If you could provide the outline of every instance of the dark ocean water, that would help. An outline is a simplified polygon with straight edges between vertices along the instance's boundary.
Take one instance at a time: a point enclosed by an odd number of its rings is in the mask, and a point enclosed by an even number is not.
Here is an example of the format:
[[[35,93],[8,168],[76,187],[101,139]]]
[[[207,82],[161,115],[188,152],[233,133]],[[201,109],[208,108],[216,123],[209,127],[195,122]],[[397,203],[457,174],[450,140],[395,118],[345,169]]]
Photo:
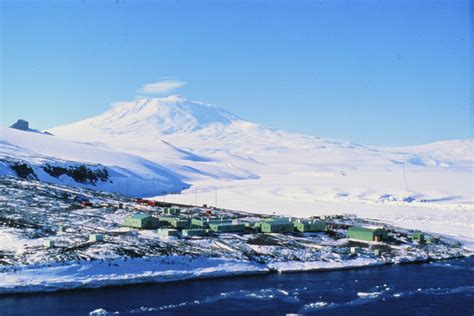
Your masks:
[[[122,315],[283,315],[289,313],[324,315],[474,315],[474,257],[470,258],[423,264],[416,264],[376,267],[372,268],[326,272],[293,273],[190,281],[165,284],[140,285],[88,290],[81,290],[42,294],[6,296],[0,297],[0,316],[17,315],[87,315],[92,311],[99,308]]]

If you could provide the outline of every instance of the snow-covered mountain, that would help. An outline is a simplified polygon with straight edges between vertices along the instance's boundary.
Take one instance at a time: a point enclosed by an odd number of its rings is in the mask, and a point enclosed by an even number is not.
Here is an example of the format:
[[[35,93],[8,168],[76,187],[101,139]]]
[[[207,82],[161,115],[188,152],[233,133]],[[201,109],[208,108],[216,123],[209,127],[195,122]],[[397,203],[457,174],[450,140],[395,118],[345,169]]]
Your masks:
[[[49,131],[65,138],[86,142],[92,142],[102,144],[144,157],[158,163],[166,165],[180,174],[187,180],[194,179],[211,178],[225,180],[254,179],[259,177],[246,168],[222,162],[217,156],[209,157],[204,150],[198,150],[192,143],[201,132],[204,138],[217,136],[205,131],[223,131],[238,122],[244,122],[236,116],[221,108],[200,102],[191,102],[179,96],[170,96],[165,98],[153,99],[138,99],[132,102],[121,102],[116,104],[108,111],[98,116],[68,125],[54,128]],[[179,146],[175,145],[175,140],[179,142]],[[184,143],[178,141],[184,139]],[[216,148],[220,147],[216,142]]]
[[[168,166],[186,178],[194,181],[203,179],[228,180],[258,179],[265,175],[282,173],[287,177],[293,175],[305,175],[317,177],[343,174],[347,176],[360,170],[386,171],[390,169],[406,169],[410,167],[439,167],[442,172],[456,170],[468,172],[472,170],[471,161],[473,154],[472,140],[461,140],[441,142],[427,145],[399,148],[370,147],[343,141],[327,139],[287,132],[267,127],[241,119],[221,108],[200,102],[189,101],[179,96],[171,96],[166,98],[148,99],[140,99],[130,102],[122,102],[115,105],[104,114],[68,125],[53,128],[49,131],[61,137],[87,142],[99,143],[144,157],[151,160]]]
[[[56,131],[68,136],[72,135],[83,138],[89,138],[91,134],[97,138],[97,132],[109,135],[121,135],[143,137],[161,137],[174,134],[183,134],[193,132],[211,126],[218,124],[223,125],[228,125],[239,118],[222,108],[201,102],[190,102],[180,96],[174,95],[164,98],[142,99],[138,99],[132,102],[119,102],[114,104],[111,109],[101,115],[68,125],[51,129],[50,131]],[[81,132],[84,127],[85,131]]]
[[[473,234],[473,191],[472,174],[473,140],[455,140],[410,147],[375,147],[287,132],[244,120],[217,106],[187,100],[177,95],[163,98],[141,99],[116,104],[103,114],[71,124],[57,127],[49,130],[55,137],[68,139],[141,157],[170,171],[181,181],[193,185],[178,195],[171,195],[166,199],[187,203],[208,204],[259,212],[273,212],[305,216],[327,213],[348,212],[414,227],[423,223],[438,231],[455,231],[465,237]]]

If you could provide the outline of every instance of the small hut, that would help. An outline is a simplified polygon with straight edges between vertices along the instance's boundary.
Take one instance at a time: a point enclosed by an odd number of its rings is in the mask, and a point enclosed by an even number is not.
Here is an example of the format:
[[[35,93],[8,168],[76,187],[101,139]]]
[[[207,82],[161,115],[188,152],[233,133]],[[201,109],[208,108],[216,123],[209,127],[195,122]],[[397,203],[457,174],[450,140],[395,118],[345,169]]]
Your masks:
[[[43,241],[43,246],[46,248],[54,248],[55,246],[55,241],[53,240],[48,239]]]
[[[102,234],[90,234],[89,237],[89,241],[92,242],[99,242],[104,241],[104,235]]]

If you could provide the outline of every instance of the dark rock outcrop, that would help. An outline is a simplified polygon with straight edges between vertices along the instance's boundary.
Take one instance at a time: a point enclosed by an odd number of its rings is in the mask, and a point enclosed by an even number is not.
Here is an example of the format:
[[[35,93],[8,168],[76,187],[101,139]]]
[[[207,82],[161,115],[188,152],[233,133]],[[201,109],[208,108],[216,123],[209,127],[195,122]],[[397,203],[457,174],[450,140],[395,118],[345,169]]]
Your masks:
[[[24,131],[30,131],[29,124],[29,122],[25,120],[21,119],[18,119],[17,122],[11,125],[10,128],[12,128]]]
[[[48,135],[54,135],[48,132],[42,132],[36,129],[31,129],[29,126],[29,122],[25,120],[22,119],[18,119],[17,122],[16,122],[9,127],[11,128],[23,131],[32,132]]]

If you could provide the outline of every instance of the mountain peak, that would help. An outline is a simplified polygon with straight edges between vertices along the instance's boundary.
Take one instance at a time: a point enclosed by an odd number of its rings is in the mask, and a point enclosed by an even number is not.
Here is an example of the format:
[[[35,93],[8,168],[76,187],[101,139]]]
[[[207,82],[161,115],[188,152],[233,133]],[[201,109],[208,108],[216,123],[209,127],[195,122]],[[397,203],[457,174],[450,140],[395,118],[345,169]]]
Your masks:
[[[154,97],[156,98],[150,97],[137,97],[138,100],[155,100],[156,102],[172,104],[178,104],[180,103],[191,102],[179,94],[174,94],[176,95],[171,95],[164,97]]]
[[[170,95],[170,96],[158,98],[138,98],[132,101],[120,102],[114,103],[110,109],[101,115],[77,122],[67,126],[60,126],[51,130],[60,134],[65,130],[69,130],[73,129],[84,132],[85,130],[93,128],[109,134],[148,135],[166,135],[192,132],[213,125],[221,125],[226,126],[237,120],[241,119],[224,109],[208,103],[188,100],[179,95]]]
[[[160,105],[178,105],[180,104],[192,102],[183,97],[183,96],[177,94],[175,95],[171,95],[164,97],[153,97],[137,96],[135,100],[134,101],[130,101],[114,103],[113,106],[114,108],[114,105],[131,104],[143,104],[145,103],[159,106]]]

